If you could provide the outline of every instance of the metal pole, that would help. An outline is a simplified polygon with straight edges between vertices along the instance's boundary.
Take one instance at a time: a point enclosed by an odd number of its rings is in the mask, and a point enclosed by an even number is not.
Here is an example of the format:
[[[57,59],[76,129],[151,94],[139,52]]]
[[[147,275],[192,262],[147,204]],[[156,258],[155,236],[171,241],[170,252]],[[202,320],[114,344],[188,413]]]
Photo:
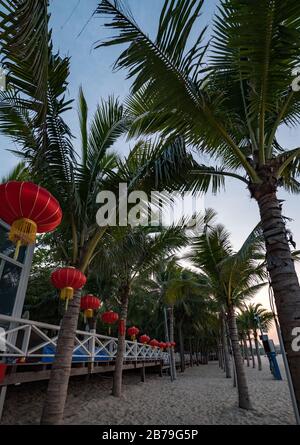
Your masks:
[[[289,367],[285,350],[282,336],[280,327],[277,320],[276,316],[274,316],[275,324],[279,340],[284,364],[290,393],[291,398],[294,412],[297,426],[298,425],[300,425],[300,418],[296,399]]]
[[[5,400],[6,396],[7,388],[7,386],[2,386],[0,392],[0,421],[1,421],[3,413]]]
[[[174,318],[173,307],[169,307],[168,309],[169,315],[169,328],[170,336],[169,334],[170,340],[172,343],[174,340],[173,336],[174,334]],[[173,371],[173,379],[175,380],[177,379],[176,368],[176,362],[175,351],[173,346],[172,345],[170,350],[171,354],[171,360]],[[173,324],[173,329],[172,333],[173,335],[171,336],[171,318],[172,316]]]
[[[166,308],[164,308],[164,318],[165,330],[165,334],[166,342],[170,343],[168,342],[170,341],[169,336],[168,326],[167,313]],[[170,376],[172,382],[174,379],[172,361],[171,352],[171,348],[168,348],[169,361],[170,369]]]
[[[277,317],[275,310],[275,304],[273,290],[270,281],[269,284],[269,296],[270,306],[273,313],[274,320],[279,341],[283,360],[287,379],[288,383],[289,390],[292,402],[295,417],[297,425],[300,425],[300,417],[299,413],[295,394],[291,376],[285,349],[283,340],[280,327],[278,322]]]

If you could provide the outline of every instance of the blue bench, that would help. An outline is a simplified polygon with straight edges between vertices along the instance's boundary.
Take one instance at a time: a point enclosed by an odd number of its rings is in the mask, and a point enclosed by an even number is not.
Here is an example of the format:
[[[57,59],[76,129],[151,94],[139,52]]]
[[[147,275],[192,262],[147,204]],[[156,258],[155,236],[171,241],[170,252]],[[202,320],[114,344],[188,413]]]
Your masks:
[[[78,348],[73,355],[72,360],[72,362],[84,362],[89,361],[89,357],[87,355],[86,351],[82,348]],[[103,350],[99,350],[94,359],[95,362],[101,362],[101,361],[105,362],[113,360],[109,355],[106,350],[101,349]],[[46,345],[43,349],[42,354],[48,355],[53,354],[54,356],[56,352],[56,348],[52,345]],[[42,357],[41,362],[44,363],[51,363],[54,361],[54,357]]]

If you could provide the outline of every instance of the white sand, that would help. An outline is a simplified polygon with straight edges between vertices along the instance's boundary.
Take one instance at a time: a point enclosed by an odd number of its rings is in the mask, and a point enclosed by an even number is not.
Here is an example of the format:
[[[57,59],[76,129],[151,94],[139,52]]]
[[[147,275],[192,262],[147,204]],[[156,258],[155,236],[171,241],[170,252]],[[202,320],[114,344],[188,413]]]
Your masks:
[[[235,424],[294,424],[294,418],[282,363],[279,356],[280,364],[284,381],[275,381],[270,373],[267,361],[263,357],[263,371],[245,367],[252,401],[254,408],[251,412],[237,408],[237,393],[230,379],[225,379],[223,371],[219,369],[217,362],[188,368],[184,374],[178,373],[178,379],[172,384],[167,376],[147,375],[145,383],[141,383],[138,374],[125,374],[123,395],[120,400],[110,396],[111,378],[98,375],[94,375],[88,382],[83,378],[76,378],[71,380],[65,415],[65,424],[96,424],[100,425],[131,424],[166,425]],[[45,394],[46,382],[8,388],[8,390],[2,424],[38,424]]]

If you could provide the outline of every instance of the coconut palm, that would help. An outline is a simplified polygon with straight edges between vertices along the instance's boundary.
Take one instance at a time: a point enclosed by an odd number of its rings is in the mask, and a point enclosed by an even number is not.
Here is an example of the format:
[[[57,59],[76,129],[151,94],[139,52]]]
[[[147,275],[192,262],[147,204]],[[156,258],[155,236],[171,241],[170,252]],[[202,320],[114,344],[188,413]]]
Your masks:
[[[219,317],[221,325],[221,340],[222,350],[224,357],[224,367],[226,378],[231,378],[230,356],[229,344],[228,340],[227,331],[228,333],[227,325],[226,312],[224,308],[222,308],[220,312]]]
[[[120,161],[111,150],[115,142],[127,129],[127,120],[123,107],[118,100],[111,98],[100,103],[92,120],[88,122],[88,109],[82,90],[79,96],[79,119],[82,143],[80,157],[76,155],[71,132],[64,119],[64,112],[70,108],[72,101],[66,99],[65,95],[68,84],[70,58],[63,58],[53,52],[51,32],[48,28],[49,18],[46,1],[32,0],[2,1],[5,9],[1,16],[1,48],[4,56],[2,63],[8,71],[6,91],[0,93],[0,131],[15,142],[17,154],[22,157],[32,180],[48,189],[59,201],[64,213],[63,223],[53,236],[54,243],[61,253],[61,262],[76,267],[87,275],[96,250],[108,228],[96,225],[96,196],[100,190],[115,190],[118,178],[129,184],[128,190],[164,188],[163,181],[179,174],[186,155],[183,139],[153,142],[140,141],[125,161]],[[44,424],[62,423],[72,360],[72,354],[79,313],[80,291],[77,291],[62,320],[42,418]],[[175,160],[174,152],[182,161]]]
[[[120,323],[126,328],[128,308],[130,303],[131,289],[135,280],[140,280],[144,276],[150,274],[153,270],[162,260],[167,261],[169,255],[173,255],[176,250],[186,245],[188,241],[183,229],[179,226],[171,226],[168,228],[151,228],[142,226],[134,228],[116,228],[112,233],[112,238],[106,245],[99,249],[98,256],[95,260],[94,266],[99,274],[113,276],[118,284],[118,291],[116,297],[119,302],[120,308]],[[113,384],[113,396],[121,397],[122,387],[122,374],[125,349],[125,340],[126,330],[119,329],[118,338],[118,345]]]
[[[176,304],[184,304],[186,297],[197,294],[198,286],[194,276],[174,263],[170,263],[165,271],[165,280],[163,293],[162,295],[168,308],[170,340],[173,343],[175,334],[174,335],[175,328],[174,309]],[[174,351],[171,347],[171,359],[173,370],[173,378],[176,379],[176,371]],[[181,364],[183,360],[182,353],[182,341],[180,345],[181,359]]]
[[[166,310],[168,315],[166,318],[169,322],[169,327],[165,326],[165,333],[166,341],[174,342],[175,336],[175,317],[178,322],[177,325],[179,332],[178,338],[179,342],[179,347],[181,358],[181,369],[184,370],[184,351],[182,325],[185,316],[189,315],[191,301],[199,299],[199,286],[194,274],[187,270],[180,267],[177,263],[178,258],[173,258],[166,262],[160,262],[153,272],[144,283],[140,283],[141,287],[145,289],[151,296],[153,300],[157,301],[158,314],[159,318]],[[176,379],[175,357],[173,347],[170,351],[172,371],[172,377]],[[164,318],[160,321],[165,323]]]
[[[191,362],[193,366],[193,352],[196,352],[196,359],[197,363],[208,364],[208,360],[209,352],[213,352],[218,350],[218,346],[220,334],[220,322],[217,311],[217,307],[215,303],[211,298],[207,298],[202,294],[200,286],[197,280],[197,274],[193,273],[197,285],[194,292],[187,295],[183,300],[179,300],[175,306],[175,318],[177,321],[179,345],[180,347],[180,333],[183,337],[183,347],[185,338],[188,338],[188,347],[190,352]],[[200,361],[199,359],[200,352]]]
[[[252,362],[252,367],[255,368],[255,359],[253,351],[251,335],[251,329],[248,314],[244,309],[241,313],[239,313],[237,317],[237,321],[238,331],[244,346],[244,349],[248,367],[250,365],[249,358],[249,353],[248,349],[247,340],[248,340]]]
[[[282,216],[282,204],[276,193],[280,187],[295,193],[300,192],[299,175],[300,147],[289,149],[278,142],[278,129],[283,125],[298,127],[300,116],[299,110],[300,98],[299,88],[292,87],[299,64],[300,30],[300,3],[293,0],[274,0],[241,2],[234,0],[221,0],[214,18],[214,25],[210,41],[205,40],[205,26],[201,29],[199,16],[204,4],[203,0],[185,0],[178,2],[165,0],[158,25],[157,37],[152,41],[145,31],[140,28],[128,10],[121,1],[102,0],[95,12],[106,19],[106,25],[114,31],[114,35],[98,43],[96,47],[122,44],[126,46],[114,65],[118,69],[125,68],[132,83],[132,97],[129,101],[128,106],[134,118],[131,135],[160,132],[166,136],[179,134],[206,156],[207,164],[199,164],[187,179],[188,185],[206,192],[211,187],[214,192],[221,189],[227,176],[239,180],[259,207],[267,258],[267,266],[274,295],[297,402],[300,409],[300,353],[292,350],[292,333],[300,317],[300,287],[291,254],[290,245],[293,241]]]
[[[245,306],[243,313],[245,313],[248,320],[248,325],[249,329],[253,332],[256,354],[258,362],[258,369],[262,371],[262,366],[259,348],[258,336],[258,332],[260,328],[265,331],[267,331],[271,328],[273,321],[273,313],[263,308],[261,304],[250,304]]]
[[[244,243],[238,252],[234,252],[230,242],[230,238],[228,233],[222,225],[213,225],[210,223],[199,237],[194,240],[191,258],[195,266],[202,270],[202,283],[203,291],[213,296],[215,300],[219,303],[221,310],[225,307],[227,315],[230,335],[237,377],[237,381],[239,400],[239,405],[241,408],[250,409],[251,405],[239,342],[238,332],[236,320],[236,309],[242,301],[253,296],[258,289],[264,284],[259,282],[265,277],[264,268],[259,260],[261,257],[261,240],[257,228],[253,231]]]
[[[175,301],[174,310],[174,318],[176,322],[178,337],[178,341],[181,363],[181,372],[185,371],[185,349],[186,339],[188,339],[188,348],[190,352],[191,363],[193,366],[193,350],[196,352],[197,364],[199,361],[198,355],[199,351],[199,337],[205,337],[204,332],[206,326],[211,325],[211,316],[214,312],[214,307],[212,307],[212,301],[206,298],[202,295],[198,281],[198,274],[189,270],[182,269],[176,281],[171,284],[172,293],[171,297],[171,301]]]

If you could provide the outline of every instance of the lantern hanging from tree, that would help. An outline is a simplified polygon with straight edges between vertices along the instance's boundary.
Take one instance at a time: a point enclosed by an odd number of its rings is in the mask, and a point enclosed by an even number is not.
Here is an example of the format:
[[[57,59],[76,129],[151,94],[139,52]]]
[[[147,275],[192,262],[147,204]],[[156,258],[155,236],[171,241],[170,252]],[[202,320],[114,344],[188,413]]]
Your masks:
[[[105,324],[109,325],[109,330],[108,328],[109,334],[110,336],[111,332],[111,325],[115,324],[118,321],[119,317],[118,313],[114,312],[111,309],[110,311],[104,312],[101,317],[102,320]]]
[[[129,328],[128,328],[127,332],[129,336],[130,336],[132,341],[135,341],[136,339],[136,337],[139,333],[139,329],[134,326]]]
[[[80,305],[80,309],[84,311],[84,320],[86,323],[86,319],[92,319],[94,315],[94,311],[97,311],[101,306],[101,300],[93,295],[89,294],[84,296],[81,299]]]
[[[145,344],[149,343],[150,339],[150,337],[144,334],[145,335],[143,335],[139,337],[139,341],[144,344]]]
[[[51,278],[52,283],[55,288],[60,289],[60,298],[66,302],[66,308],[67,310],[69,300],[73,299],[74,294],[74,290],[80,289],[84,286],[86,282],[86,278],[84,274],[80,271],[72,267],[66,267],[64,268],[60,268],[56,270],[52,273]]]
[[[60,223],[62,218],[62,211],[58,202],[47,190],[31,182],[10,181],[0,185],[0,218],[11,226],[8,239],[16,245],[14,259],[18,260],[19,251],[20,247],[29,245],[35,243],[37,233],[44,233],[53,231]]]

